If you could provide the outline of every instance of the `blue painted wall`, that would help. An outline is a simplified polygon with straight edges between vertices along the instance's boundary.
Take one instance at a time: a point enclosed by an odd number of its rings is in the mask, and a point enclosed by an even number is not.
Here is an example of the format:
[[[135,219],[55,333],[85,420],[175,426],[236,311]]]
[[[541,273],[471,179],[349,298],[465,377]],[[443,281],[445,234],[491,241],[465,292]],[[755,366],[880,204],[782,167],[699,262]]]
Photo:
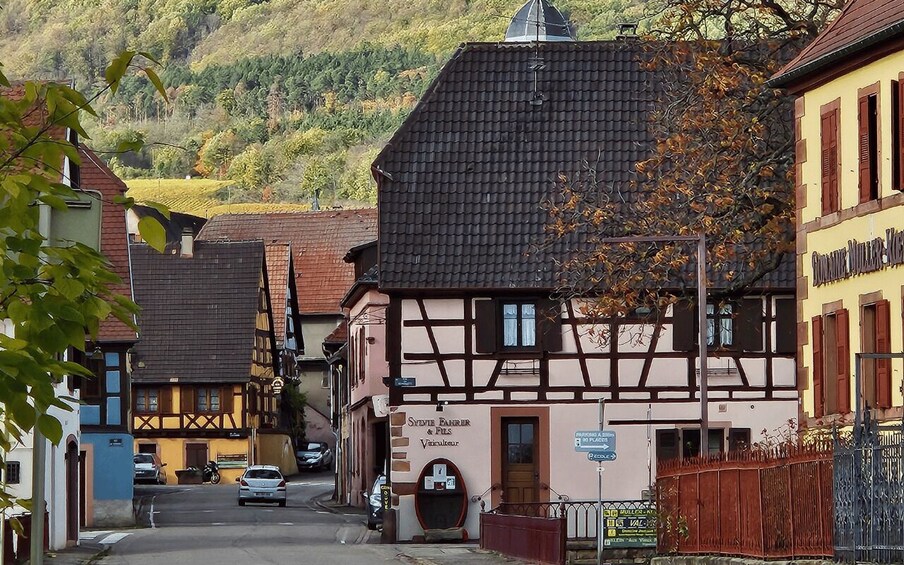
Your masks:
[[[120,433],[92,433],[82,431],[81,442],[93,444],[94,460],[94,478],[93,482],[94,496],[95,500],[132,500],[134,491],[133,487],[134,469],[133,457],[134,453],[133,435]]]

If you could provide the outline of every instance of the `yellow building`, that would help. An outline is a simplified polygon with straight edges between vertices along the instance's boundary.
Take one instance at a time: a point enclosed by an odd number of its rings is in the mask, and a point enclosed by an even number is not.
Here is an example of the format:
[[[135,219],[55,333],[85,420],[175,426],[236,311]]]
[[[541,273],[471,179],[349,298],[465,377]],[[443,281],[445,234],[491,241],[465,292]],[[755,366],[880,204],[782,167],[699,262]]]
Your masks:
[[[137,452],[156,453],[167,466],[169,483],[176,483],[176,471],[192,467],[202,468],[211,459],[219,464],[223,481],[234,481],[248,464],[262,463],[279,465],[285,474],[297,473],[291,441],[279,424],[275,375],[279,375],[263,242],[197,242],[185,235],[182,244],[160,254],[144,245],[133,246],[133,272],[136,301],[141,307],[142,338],[133,351],[132,419]]]
[[[770,81],[772,86],[786,88],[795,95],[797,215],[798,370],[802,401],[801,422],[810,428],[852,422],[855,407],[870,408],[879,420],[902,418],[902,359],[862,359],[860,353],[900,353],[904,348],[901,305],[904,298],[904,80],[904,3],[879,0],[853,0],[827,29]]]

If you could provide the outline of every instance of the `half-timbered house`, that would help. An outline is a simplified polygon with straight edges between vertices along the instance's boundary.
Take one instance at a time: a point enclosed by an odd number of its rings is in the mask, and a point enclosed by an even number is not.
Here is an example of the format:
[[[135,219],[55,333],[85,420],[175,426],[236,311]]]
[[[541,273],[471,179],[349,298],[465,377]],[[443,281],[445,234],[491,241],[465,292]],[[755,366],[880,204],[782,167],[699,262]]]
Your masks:
[[[566,244],[529,250],[544,238],[548,217],[540,204],[554,192],[559,175],[577,178],[584,162],[592,162],[601,180],[629,193],[635,164],[652,145],[647,123],[655,72],[641,64],[643,46],[636,42],[560,42],[468,44],[458,50],[372,165],[378,188],[379,230],[379,290],[389,298],[385,319],[386,344],[373,343],[387,353],[390,388],[390,473],[398,539],[413,539],[435,524],[464,526],[472,537],[478,535],[478,501],[488,503],[556,500],[559,495],[586,501],[597,497],[597,465],[575,449],[575,431],[599,429],[599,400],[605,400],[605,428],[616,432],[616,460],[604,463],[604,499],[641,499],[650,491],[657,460],[697,455],[702,441],[709,452],[729,450],[761,440],[763,430],[774,431],[798,416],[794,353],[794,278],[787,262],[744,295],[708,304],[708,403],[701,406],[694,308],[667,309],[655,324],[646,325],[633,316],[608,322],[609,342],[594,339],[576,301],[561,303],[551,298],[557,285],[556,262],[569,256]],[[437,519],[436,505],[424,508],[431,495],[451,488],[466,490],[468,503],[462,515]],[[701,439],[702,410],[708,414],[709,436]]]
[[[299,293],[298,300],[300,331],[299,338],[302,343],[314,345],[300,350],[295,359],[299,390],[305,394],[307,401],[305,416],[307,441],[324,441],[334,448],[336,440],[330,425],[329,384],[329,368],[320,345],[326,336],[336,329],[343,318],[339,303],[344,293],[355,280],[352,266],[344,263],[342,259],[349,249],[376,237],[376,211],[372,209],[330,210],[290,213],[244,214],[228,214],[216,216],[209,220],[199,235],[199,239],[218,241],[260,239],[268,243],[287,243],[291,245],[295,285]]]
[[[228,242],[195,241],[188,233],[180,246],[169,246],[162,255],[142,244],[133,244],[134,292],[141,312],[142,341],[135,347],[132,398],[134,432],[137,452],[158,453],[171,471],[204,466],[209,459],[219,462],[225,481],[238,476],[245,465],[257,463],[277,464],[290,473],[296,469],[288,436],[277,429],[278,407],[272,384],[276,375],[276,348],[264,248],[262,241]]]

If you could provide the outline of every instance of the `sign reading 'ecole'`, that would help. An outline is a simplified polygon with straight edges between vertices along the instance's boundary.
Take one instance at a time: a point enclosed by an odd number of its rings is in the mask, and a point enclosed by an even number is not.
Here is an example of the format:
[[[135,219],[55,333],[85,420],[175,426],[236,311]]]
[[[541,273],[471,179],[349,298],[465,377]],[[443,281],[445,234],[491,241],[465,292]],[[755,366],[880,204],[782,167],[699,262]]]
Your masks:
[[[886,232],[886,238],[878,238],[865,242],[859,242],[855,240],[849,240],[846,248],[837,249],[826,254],[816,252],[812,253],[812,264],[814,276],[814,286],[816,286],[862,274],[878,271],[890,267],[904,264],[904,231],[899,231],[890,227]]]
[[[423,448],[434,447],[454,447],[459,445],[459,441],[452,439],[456,428],[467,427],[471,426],[470,419],[436,418],[428,418],[422,419],[411,417],[407,418],[407,426],[414,428],[426,428],[425,434],[433,437],[425,438],[421,438],[420,442]]]

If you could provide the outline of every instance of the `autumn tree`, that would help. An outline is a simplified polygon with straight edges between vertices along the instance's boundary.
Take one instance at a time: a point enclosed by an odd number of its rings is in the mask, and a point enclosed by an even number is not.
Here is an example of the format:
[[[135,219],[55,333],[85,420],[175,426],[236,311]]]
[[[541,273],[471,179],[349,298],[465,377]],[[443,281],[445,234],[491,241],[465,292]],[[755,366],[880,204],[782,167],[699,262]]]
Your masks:
[[[137,53],[125,52],[114,60],[105,73],[105,87],[90,99],[65,84],[28,82],[12,85],[0,71],[0,252],[0,454],[2,458],[35,429],[52,442],[61,440],[62,426],[48,411],[53,407],[68,411],[71,405],[56,394],[54,385],[68,375],[93,376],[87,370],[65,358],[70,347],[84,351],[87,339],[95,338],[101,321],[111,315],[131,325],[137,306],[113,290],[119,281],[107,260],[97,251],[81,243],[46,239],[42,226],[48,212],[67,213],[66,199],[77,197],[75,179],[69,179],[63,167],[66,158],[77,165],[79,158],[73,134],[86,138],[79,115],[94,112],[90,103],[107,92],[115,92],[122,77],[135,64]],[[141,221],[141,236],[160,250],[166,238],[159,223]],[[0,491],[0,511],[18,502],[5,489]],[[144,72],[163,90],[154,71],[147,67]],[[131,200],[123,198],[118,203],[128,206]],[[123,151],[136,146],[123,146]]]
[[[644,196],[626,201],[617,195],[618,187],[602,186],[591,162],[579,178],[561,178],[559,195],[550,206],[552,221],[548,229],[553,239],[565,237],[583,241],[585,245],[561,265],[563,297],[596,295],[598,299],[587,303],[585,314],[603,319],[643,305],[659,312],[687,287],[696,287],[694,246],[678,242],[611,244],[606,238],[706,234],[710,294],[729,295],[755,283],[776,269],[783,259],[793,260],[795,211],[793,183],[794,139],[793,100],[781,91],[768,87],[766,81],[818,34],[842,5],[844,0],[660,0],[648,5],[652,20],[650,35],[644,38],[646,67],[656,75],[649,127],[653,144],[645,159],[635,164],[634,193]]]

